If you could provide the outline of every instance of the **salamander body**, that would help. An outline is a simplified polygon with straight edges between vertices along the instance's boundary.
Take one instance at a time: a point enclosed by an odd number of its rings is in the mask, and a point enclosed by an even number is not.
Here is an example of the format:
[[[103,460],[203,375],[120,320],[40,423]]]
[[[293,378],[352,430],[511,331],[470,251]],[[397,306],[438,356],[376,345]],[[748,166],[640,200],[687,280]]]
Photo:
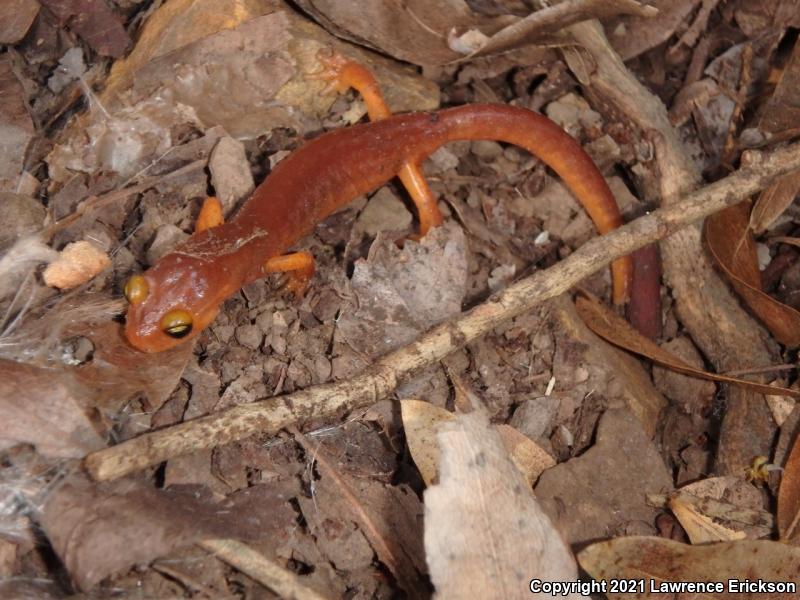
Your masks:
[[[278,164],[231,221],[195,234],[141,275],[130,278],[125,292],[130,302],[124,334],[133,346],[147,352],[163,351],[194,337],[214,320],[223,301],[248,283],[274,270],[265,267],[269,260],[282,255],[327,216],[356,197],[375,190],[400,173],[408,165],[418,165],[437,148],[450,141],[487,139],[510,143],[528,150],[555,171],[580,201],[602,234],[623,224],[619,209],[601,173],[576,141],[549,119],[526,109],[504,105],[477,104],[431,112],[400,115],[327,133],[311,140]],[[627,296],[632,266],[628,256],[613,263],[614,301],[623,302]],[[435,203],[418,204],[421,222],[435,225],[442,220]]]

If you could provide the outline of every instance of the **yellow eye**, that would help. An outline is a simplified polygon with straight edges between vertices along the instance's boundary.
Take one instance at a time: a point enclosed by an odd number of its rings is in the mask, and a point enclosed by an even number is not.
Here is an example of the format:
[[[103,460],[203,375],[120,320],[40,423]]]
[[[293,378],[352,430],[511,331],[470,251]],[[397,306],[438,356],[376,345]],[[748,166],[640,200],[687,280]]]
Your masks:
[[[134,275],[128,279],[124,287],[124,295],[130,304],[136,304],[145,300],[149,292],[149,286],[145,278],[141,275]]]
[[[165,314],[160,323],[161,330],[171,337],[178,339],[185,337],[192,331],[192,317],[187,311],[180,309],[173,309]]]

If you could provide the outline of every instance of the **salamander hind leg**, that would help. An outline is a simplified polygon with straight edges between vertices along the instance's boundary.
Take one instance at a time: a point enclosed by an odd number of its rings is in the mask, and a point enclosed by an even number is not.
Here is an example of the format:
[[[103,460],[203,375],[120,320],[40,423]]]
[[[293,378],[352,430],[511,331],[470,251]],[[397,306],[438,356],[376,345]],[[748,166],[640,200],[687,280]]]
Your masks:
[[[408,162],[404,164],[398,176],[408,192],[418,211],[420,223],[420,237],[425,236],[431,228],[440,226],[443,221],[443,217],[438,207],[438,200],[430,189],[424,176],[420,165]]]
[[[285,288],[299,298],[304,295],[315,272],[315,261],[312,254],[306,251],[301,251],[295,253],[273,257],[267,260],[263,267],[265,274],[276,273],[286,273],[288,277]]]
[[[318,79],[328,82],[329,89],[343,93],[352,87],[363,97],[370,119],[374,121],[388,118],[391,113],[380,90],[378,82],[372,73],[362,65],[331,50],[319,50],[317,57],[323,67],[321,71],[308,75],[312,79]]]
[[[312,77],[330,82],[334,89],[342,93],[352,87],[363,97],[371,120],[375,121],[388,118],[391,113],[380,90],[379,84],[371,72],[362,65],[331,51],[320,51],[316,57],[324,66],[323,70]],[[439,209],[437,199],[430,189],[424,177],[420,164],[415,162],[406,162],[401,169],[398,176],[411,197],[419,213],[420,225],[420,236],[424,236],[431,228],[441,225],[443,219]]]

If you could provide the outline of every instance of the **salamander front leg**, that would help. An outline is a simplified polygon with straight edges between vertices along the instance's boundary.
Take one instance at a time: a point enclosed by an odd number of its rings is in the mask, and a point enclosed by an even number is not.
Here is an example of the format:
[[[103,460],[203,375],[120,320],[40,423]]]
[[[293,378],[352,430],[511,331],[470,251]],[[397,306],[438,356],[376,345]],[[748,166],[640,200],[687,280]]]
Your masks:
[[[363,97],[370,120],[376,121],[388,118],[391,113],[380,90],[379,84],[372,73],[362,65],[331,51],[322,51],[318,53],[317,57],[324,67],[322,71],[311,76],[328,82],[331,87],[341,93],[352,87]],[[428,186],[419,163],[415,162],[406,162],[397,175],[411,197],[418,211],[420,222],[420,236],[426,235],[430,228],[442,225],[443,218],[438,206],[438,200]]]
[[[295,253],[274,257],[267,260],[263,267],[265,274],[278,273],[287,273],[288,280],[284,288],[293,293],[298,297],[302,297],[306,291],[315,271],[315,260],[312,254],[306,251],[300,251]]]
[[[207,197],[202,206],[195,225],[195,232],[198,233],[222,224],[225,221],[222,213],[222,206],[219,200],[215,197]]]

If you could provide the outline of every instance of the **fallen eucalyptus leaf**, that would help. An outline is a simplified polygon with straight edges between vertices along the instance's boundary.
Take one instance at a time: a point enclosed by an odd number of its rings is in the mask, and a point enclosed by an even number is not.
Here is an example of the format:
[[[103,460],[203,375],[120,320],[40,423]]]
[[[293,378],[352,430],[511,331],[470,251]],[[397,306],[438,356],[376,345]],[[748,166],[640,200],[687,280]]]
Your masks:
[[[734,385],[763,394],[782,394],[796,398],[800,397],[800,391],[786,388],[772,386],[734,377],[712,373],[692,367],[680,359],[665,350],[633,329],[629,324],[596,299],[591,299],[584,295],[577,297],[575,304],[578,313],[589,328],[601,337],[618,346],[647,358],[666,368],[688,375]]]

